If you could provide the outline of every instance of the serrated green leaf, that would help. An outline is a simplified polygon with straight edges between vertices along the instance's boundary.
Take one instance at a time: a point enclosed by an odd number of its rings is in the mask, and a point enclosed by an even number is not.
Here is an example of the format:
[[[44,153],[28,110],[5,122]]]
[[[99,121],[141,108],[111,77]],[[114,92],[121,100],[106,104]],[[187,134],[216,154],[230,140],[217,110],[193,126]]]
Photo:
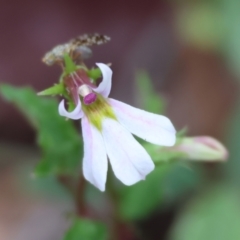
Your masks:
[[[82,158],[82,140],[76,130],[72,121],[67,121],[58,115],[58,103],[53,99],[46,99],[37,96],[35,92],[30,88],[18,88],[7,85],[1,85],[0,92],[6,100],[17,106],[29,120],[36,130],[38,134],[37,137],[37,141],[42,151],[42,159],[37,166],[34,173],[38,176],[58,174],[74,174]]]
[[[96,222],[85,219],[82,219],[76,218],[71,228],[67,231],[65,235],[64,240],[108,240],[108,234],[107,229],[105,225],[99,222]]]
[[[153,113],[159,113],[157,114],[164,113],[165,109],[165,103],[164,101],[159,94],[155,92],[151,81],[151,80],[149,76],[146,72],[142,71],[138,71],[136,75],[136,82],[138,97],[138,102],[140,102],[140,106],[146,110]]]

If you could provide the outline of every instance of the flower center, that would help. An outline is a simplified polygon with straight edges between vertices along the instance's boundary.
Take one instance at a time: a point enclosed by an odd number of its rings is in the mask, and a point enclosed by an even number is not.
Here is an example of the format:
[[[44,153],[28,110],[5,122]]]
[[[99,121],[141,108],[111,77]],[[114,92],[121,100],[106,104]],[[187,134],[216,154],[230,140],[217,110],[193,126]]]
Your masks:
[[[96,87],[90,80],[86,73],[84,69],[78,69],[78,70],[64,77],[64,83],[68,92],[75,104],[76,105],[77,105],[79,98],[79,96],[81,96],[85,105],[89,105],[95,102],[97,97],[96,93],[93,92],[92,88]]]
[[[85,105],[89,105],[96,101],[97,95],[96,94],[92,92],[93,93],[90,93],[83,98],[83,101]]]
[[[113,111],[111,106],[108,103],[106,99],[99,94],[93,93],[96,97],[95,101],[91,104],[87,105],[83,104],[82,107],[83,110],[85,114],[91,123],[92,124],[99,130],[101,131],[102,129],[102,122],[104,118],[110,118],[116,120],[118,120],[117,119]]]
[[[85,105],[89,105],[96,101],[97,96],[88,85],[84,84],[78,88],[78,91],[79,95],[83,97],[83,101]]]

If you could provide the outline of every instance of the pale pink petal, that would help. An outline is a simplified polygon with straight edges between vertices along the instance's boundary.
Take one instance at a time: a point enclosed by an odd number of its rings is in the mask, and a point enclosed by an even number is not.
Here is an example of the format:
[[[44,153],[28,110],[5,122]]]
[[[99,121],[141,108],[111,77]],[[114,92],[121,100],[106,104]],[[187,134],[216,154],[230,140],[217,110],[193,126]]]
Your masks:
[[[154,165],[150,157],[146,151],[135,139],[130,132],[129,132],[122,126],[116,121],[112,119],[107,118],[103,120],[103,126],[102,133],[107,152],[113,171],[117,178],[121,181],[126,185],[130,185],[134,184],[139,181],[145,179],[146,175],[150,173],[154,169]]]
[[[84,143],[83,171],[84,177],[91,183],[95,186],[100,190],[103,191],[105,190],[105,186],[107,175],[107,171],[108,165],[106,152],[103,140],[103,138],[100,132],[94,126],[89,123],[88,119],[84,116],[82,119],[82,131]]]
[[[186,137],[179,140],[177,144],[173,147],[168,150],[170,150],[180,152],[187,155],[184,157],[189,160],[211,161],[223,161],[227,160],[228,156],[228,152],[224,145],[217,140],[209,136],[198,136],[196,137]]]
[[[84,114],[81,108],[81,104],[80,100],[79,100],[77,105],[73,111],[72,112],[68,112],[65,108],[64,104],[64,100],[62,100],[59,105],[58,110],[60,115],[66,117],[70,119],[72,119],[76,120],[82,118]]]
[[[137,136],[151,143],[159,145],[167,146],[171,146],[175,144],[176,138],[174,126],[168,118],[164,116],[155,114],[138,109],[126,104],[119,101],[113,99],[109,99],[109,102],[113,108],[113,109],[118,120],[122,125],[132,133]]]
[[[98,66],[102,73],[102,80],[98,87],[94,89],[93,90],[98,93],[104,96],[104,97],[108,97],[109,93],[110,95],[112,80],[112,70],[106,64],[100,63],[95,64]]]

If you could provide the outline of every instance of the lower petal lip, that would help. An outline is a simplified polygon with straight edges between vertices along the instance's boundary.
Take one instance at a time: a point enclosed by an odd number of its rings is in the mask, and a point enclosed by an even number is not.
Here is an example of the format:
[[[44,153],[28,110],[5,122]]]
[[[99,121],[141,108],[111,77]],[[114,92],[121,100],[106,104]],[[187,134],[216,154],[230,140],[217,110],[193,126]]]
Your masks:
[[[129,186],[134,184],[139,181],[144,180],[147,175],[154,169],[154,165],[149,155],[143,147],[137,141],[128,130],[125,129],[120,123],[113,119],[107,118],[103,121],[103,126],[102,133],[108,157],[112,166],[113,171],[116,177],[124,184]]]
[[[83,117],[82,122],[82,128],[84,144],[83,172],[84,176],[90,183],[91,183],[101,191],[105,191],[105,184],[106,182],[108,165],[106,152],[102,136],[100,132],[92,125],[91,124],[86,117]]]

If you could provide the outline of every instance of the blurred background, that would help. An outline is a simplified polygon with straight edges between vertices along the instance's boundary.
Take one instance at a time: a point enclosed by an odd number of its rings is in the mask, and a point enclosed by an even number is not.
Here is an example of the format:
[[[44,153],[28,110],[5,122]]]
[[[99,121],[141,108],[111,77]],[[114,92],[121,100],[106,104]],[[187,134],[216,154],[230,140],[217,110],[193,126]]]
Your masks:
[[[144,70],[149,74],[155,90],[165,99],[167,104],[166,113],[178,130],[188,126],[188,136],[209,135],[218,139],[226,145],[230,153],[229,162],[222,164],[197,164],[192,168],[181,167],[174,170],[166,178],[164,197],[147,213],[140,216],[129,218],[136,226],[138,234],[133,234],[128,229],[122,239],[133,239],[209,240],[230,239],[235,240],[240,239],[240,109],[239,91],[240,71],[240,0],[170,0],[106,1],[49,0],[35,1],[27,0],[17,1],[1,0],[0,17],[0,76],[1,82],[9,83],[18,86],[31,86],[39,92],[57,82],[62,70],[56,66],[49,68],[41,62],[43,55],[57,44],[64,43],[72,38],[85,33],[102,33],[111,37],[111,42],[102,46],[93,47],[93,56],[87,63],[93,66],[95,62],[112,63],[113,75],[113,85],[111,96],[122,101],[138,106],[136,87],[136,73],[140,70]],[[32,179],[31,172],[41,155],[35,141],[36,133],[21,113],[0,98],[0,239],[9,240],[51,240],[60,239],[69,225],[65,217],[75,207],[67,191],[52,178]],[[197,178],[200,171],[202,176]]]

